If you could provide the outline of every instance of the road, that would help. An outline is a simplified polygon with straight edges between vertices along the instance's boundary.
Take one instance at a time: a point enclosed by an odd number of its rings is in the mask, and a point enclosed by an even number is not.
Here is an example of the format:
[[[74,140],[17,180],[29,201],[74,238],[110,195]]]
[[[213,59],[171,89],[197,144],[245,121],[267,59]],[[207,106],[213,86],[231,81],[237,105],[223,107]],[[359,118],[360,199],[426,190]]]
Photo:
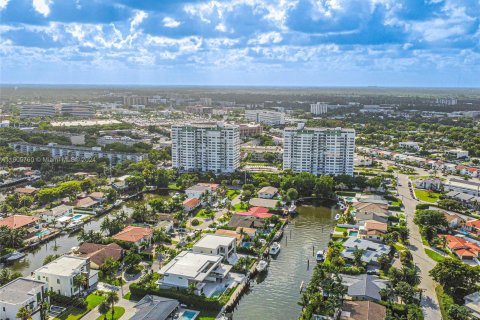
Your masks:
[[[403,202],[405,209],[405,214],[407,218],[407,226],[410,231],[410,248],[413,258],[415,264],[420,273],[421,279],[420,287],[424,290],[421,306],[426,320],[435,320],[442,319],[435,290],[436,282],[430,277],[429,272],[435,265],[435,262],[428,257],[425,252],[418,226],[413,221],[416,205],[420,202],[412,198],[408,186],[408,176],[400,173],[398,176],[399,181],[398,192]]]

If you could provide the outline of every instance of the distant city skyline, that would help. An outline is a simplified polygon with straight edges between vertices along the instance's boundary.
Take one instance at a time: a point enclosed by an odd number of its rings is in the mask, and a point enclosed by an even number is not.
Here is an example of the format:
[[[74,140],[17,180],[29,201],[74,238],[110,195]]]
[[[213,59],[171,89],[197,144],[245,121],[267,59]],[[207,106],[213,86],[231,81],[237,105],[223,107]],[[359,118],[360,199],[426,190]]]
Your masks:
[[[147,0],[143,1],[125,0],[86,1],[80,0],[0,0],[0,84],[15,84],[162,85],[344,87],[480,87],[480,2],[473,0],[348,0],[301,0],[297,1],[275,0],[234,0],[218,1],[194,0]]]

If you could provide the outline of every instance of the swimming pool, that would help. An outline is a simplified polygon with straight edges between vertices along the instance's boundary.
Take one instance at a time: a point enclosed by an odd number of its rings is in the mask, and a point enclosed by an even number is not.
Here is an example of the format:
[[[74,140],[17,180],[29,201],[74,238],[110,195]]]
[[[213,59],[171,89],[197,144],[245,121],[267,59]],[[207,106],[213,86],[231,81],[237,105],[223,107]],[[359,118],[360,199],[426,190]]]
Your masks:
[[[358,231],[349,231],[349,236],[357,236],[358,235]]]
[[[199,312],[198,311],[190,310],[185,310],[181,315],[179,319],[182,320],[192,320],[196,318],[199,314]]]
[[[50,233],[50,230],[42,230],[42,231],[35,234],[36,237],[39,237],[47,234]]]
[[[72,217],[74,220],[79,220],[84,216],[80,214],[77,214]]]

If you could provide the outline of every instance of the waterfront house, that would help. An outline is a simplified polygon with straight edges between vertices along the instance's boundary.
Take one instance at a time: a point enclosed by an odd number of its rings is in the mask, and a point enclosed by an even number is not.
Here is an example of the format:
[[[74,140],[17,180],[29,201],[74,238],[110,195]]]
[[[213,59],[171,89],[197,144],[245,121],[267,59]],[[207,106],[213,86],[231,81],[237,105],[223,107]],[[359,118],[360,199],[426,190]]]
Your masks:
[[[210,183],[197,183],[197,184],[186,189],[185,192],[187,196],[187,198],[194,198],[201,199],[204,195],[208,193],[211,196],[217,190],[219,186],[218,184]]]
[[[264,187],[258,191],[258,197],[264,199],[271,199],[278,193],[278,189],[274,187],[270,186],[266,186],[268,187]]]
[[[365,220],[364,225],[359,227],[359,232],[358,236],[363,239],[380,242],[384,239],[383,238],[387,232],[388,226],[386,223],[380,222],[373,220]]]
[[[470,311],[472,316],[477,319],[480,319],[480,292],[478,291],[464,297],[464,302],[465,302],[464,306]]]
[[[480,234],[480,220],[478,219],[474,219],[476,220],[471,220],[466,222],[464,226],[464,229],[469,232],[473,234],[475,236],[479,236]]]
[[[346,248],[341,252],[341,256],[345,258],[350,260],[354,260],[354,253],[357,249],[361,249],[365,250],[362,256],[361,260],[366,263],[376,263],[381,254],[389,254],[391,250],[391,247],[387,245],[367,240],[351,237],[342,244]]]
[[[271,217],[274,215],[271,213],[269,213],[269,211],[267,208],[263,207],[252,207],[246,212],[238,212],[235,214],[245,216],[251,216],[262,219],[266,219]]]
[[[88,209],[92,210],[97,208],[100,207],[100,203],[92,198],[88,196],[87,197],[81,198],[74,201],[73,205],[75,208],[84,209]]]
[[[98,282],[98,272],[90,269],[90,262],[88,258],[65,255],[41,267],[33,272],[33,278],[39,281],[43,281],[47,283],[50,290],[61,295],[69,297],[74,296],[84,291],[95,287]],[[80,274],[86,275],[87,283],[85,288],[78,288],[74,283],[74,278]]]
[[[26,187],[21,187],[15,188],[14,193],[16,193],[22,195],[28,195],[33,196],[39,189],[32,187],[28,187],[28,186]]]
[[[342,307],[342,311],[340,316],[340,320],[384,320],[386,317],[386,307],[377,303],[370,301],[344,301]]]
[[[115,243],[111,243],[107,245],[91,243],[84,242],[79,246],[77,251],[80,257],[87,258],[90,260],[90,268],[98,270],[107,258],[111,258],[115,261],[121,261],[123,257],[123,249],[119,245]]]
[[[187,213],[192,211],[201,205],[201,201],[197,198],[189,198],[185,200],[184,200],[182,204],[182,205],[184,209]]]
[[[74,207],[63,204],[52,208],[42,211],[38,214],[42,220],[49,224],[54,224],[61,227],[61,223],[59,223],[58,219],[66,216],[73,215],[74,211]]]
[[[195,286],[195,293],[200,296],[203,292],[207,297],[214,293],[209,290],[209,283],[215,286],[227,282],[232,266],[222,264],[223,257],[219,255],[214,255],[183,251],[158,271],[162,278],[157,282],[161,288],[178,288],[187,289],[191,285]]]
[[[180,304],[178,300],[146,294],[140,301],[136,303],[134,307],[135,313],[129,320],[161,320],[174,319],[174,314],[178,311]]]
[[[218,229],[215,231],[215,235],[223,236],[234,237],[236,240],[237,247],[240,245],[244,237],[243,236],[241,233],[233,230],[222,229]]]
[[[389,281],[381,279],[374,275],[363,274],[357,275],[351,275],[341,274],[342,284],[347,287],[347,296],[355,300],[381,301],[380,290],[388,287]]]
[[[0,319],[17,319],[17,314],[20,308],[25,307],[31,312],[31,320],[41,320],[40,309],[43,301],[48,301],[48,297],[47,293],[48,289],[48,284],[45,282],[22,277],[13,280],[0,288]]]
[[[192,248],[192,252],[198,253],[220,255],[227,261],[233,265],[237,259],[236,250],[236,237],[223,236],[211,234],[207,234],[194,244]]]
[[[140,251],[149,247],[150,247],[152,239],[153,233],[153,229],[149,228],[133,226],[127,226],[121,231],[112,237],[113,240],[117,240],[126,242],[131,243],[137,246]]]
[[[24,228],[28,230],[36,226],[39,219],[39,218],[33,216],[21,215],[19,215],[15,214],[2,219],[0,219],[0,226],[6,226],[10,229],[17,229]]]
[[[273,199],[253,198],[249,200],[249,204],[253,207],[276,208],[279,202],[278,200],[274,199]]]
[[[249,215],[240,215],[236,213],[234,214],[233,214],[229,222],[228,223],[228,227],[235,228],[259,228],[263,227],[264,221],[264,219]]]

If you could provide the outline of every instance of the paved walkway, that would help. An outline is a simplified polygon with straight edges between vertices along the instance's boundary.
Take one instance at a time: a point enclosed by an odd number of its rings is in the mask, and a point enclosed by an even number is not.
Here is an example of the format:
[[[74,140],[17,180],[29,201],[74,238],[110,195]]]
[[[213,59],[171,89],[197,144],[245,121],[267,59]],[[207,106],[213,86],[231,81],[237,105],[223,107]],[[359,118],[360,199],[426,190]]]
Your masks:
[[[421,280],[420,286],[418,286],[424,290],[421,306],[426,320],[435,320],[442,319],[435,290],[436,282],[430,277],[429,272],[435,265],[436,263],[427,256],[425,252],[418,226],[413,221],[416,205],[420,202],[412,198],[408,186],[408,175],[398,174],[400,185],[398,191],[405,207],[405,214],[407,218],[407,225],[410,232],[410,244],[409,249],[411,250],[414,262],[417,268],[420,272]]]

